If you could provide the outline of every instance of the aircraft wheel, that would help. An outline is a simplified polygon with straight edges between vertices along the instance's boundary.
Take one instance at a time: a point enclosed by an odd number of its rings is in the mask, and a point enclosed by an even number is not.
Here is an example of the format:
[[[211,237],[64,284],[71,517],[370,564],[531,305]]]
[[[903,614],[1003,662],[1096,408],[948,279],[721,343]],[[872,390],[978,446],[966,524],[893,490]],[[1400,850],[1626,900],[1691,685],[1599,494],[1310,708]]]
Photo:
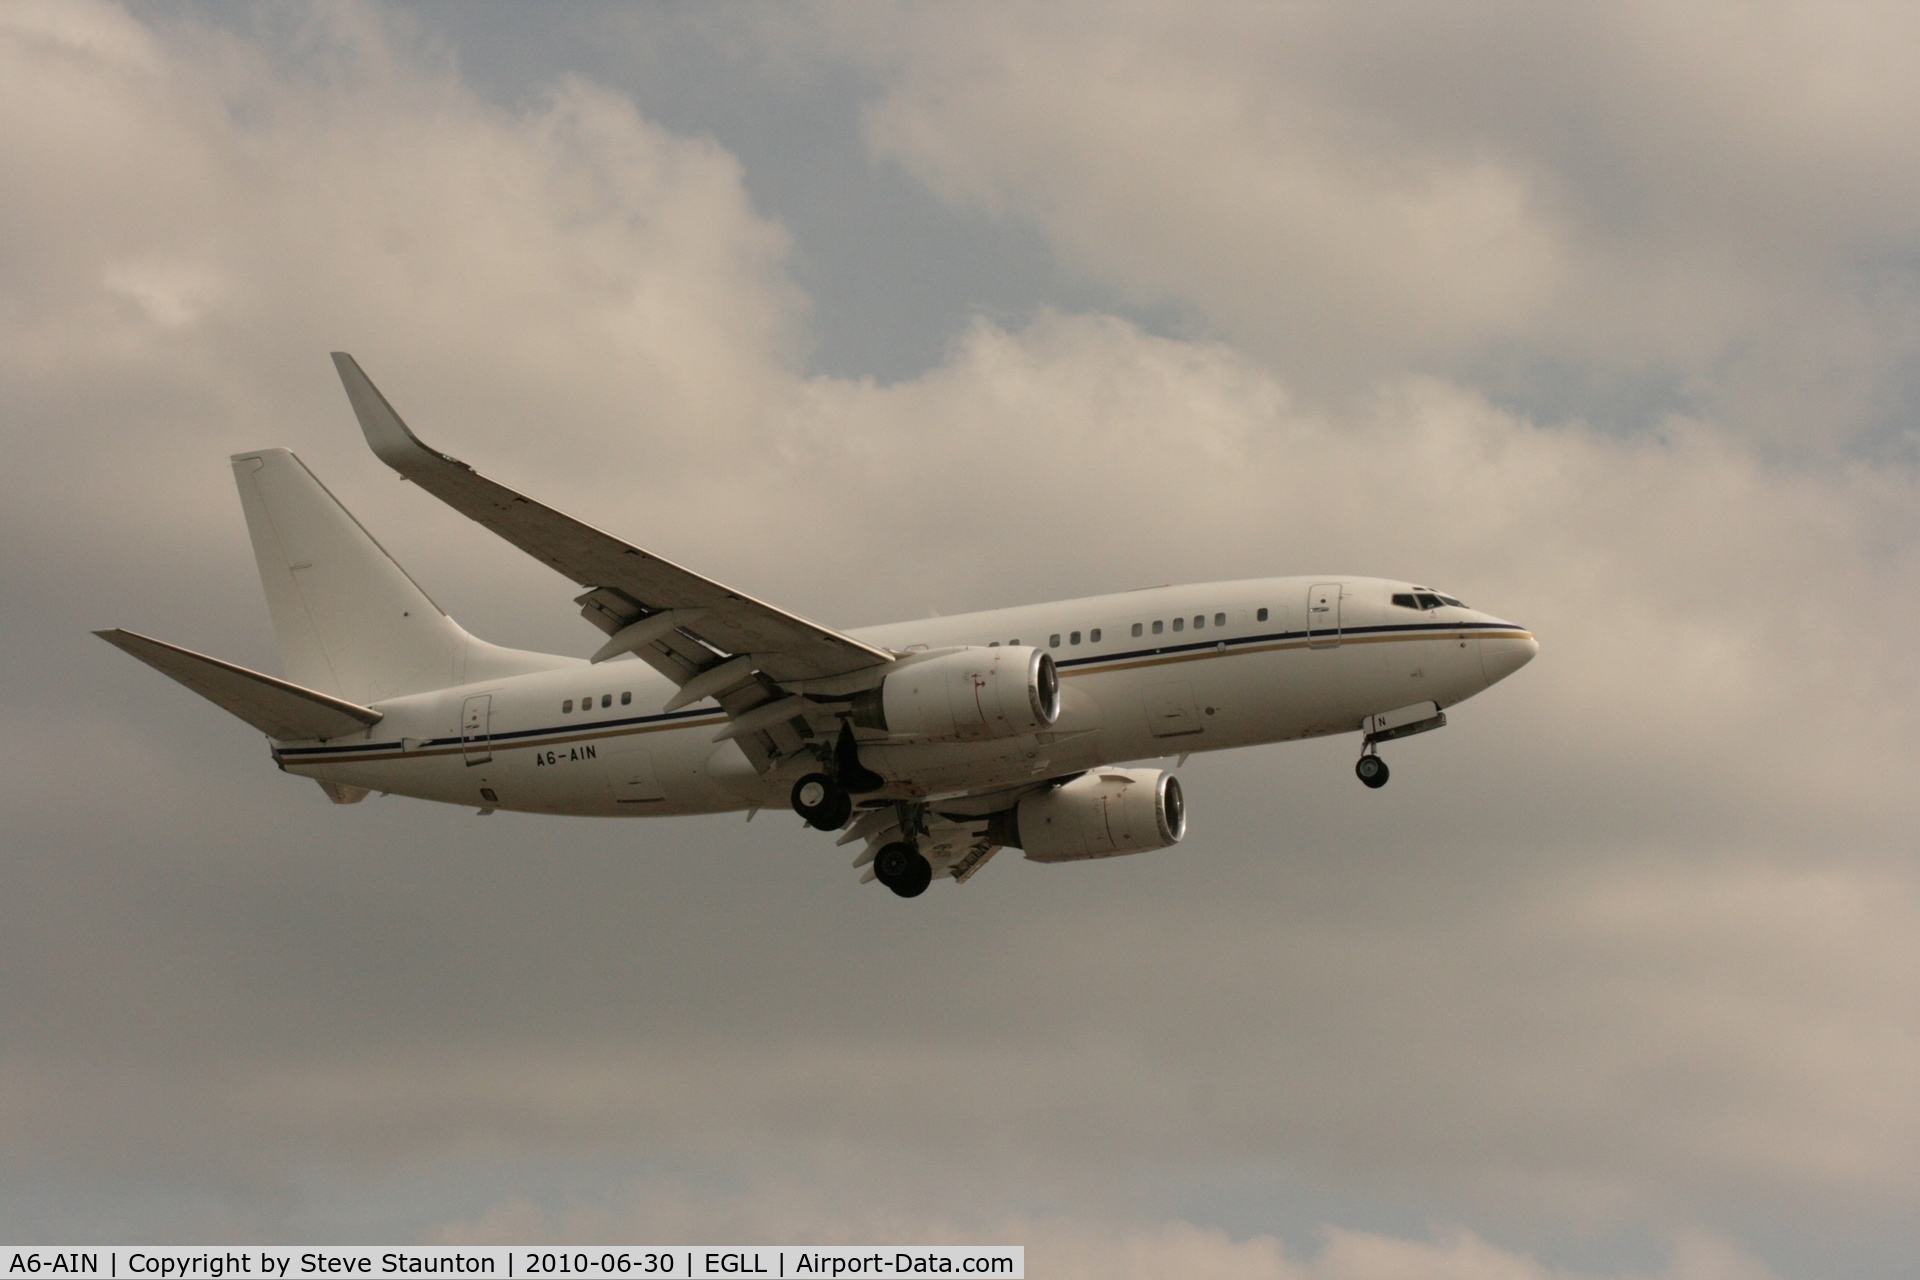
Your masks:
[[[929,887],[932,877],[932,869],[926,858],[905,842],[893,842],[882,847],[877,853],[874,864],[876,878],[899,896],[908,898],[918,896]]]
[[[1390,771],[1385,761],[1378,756],[1368,755],[1360,758],[1356,765],[1355,773],[1367,787],[1376,789],[1385,786],[1390,776]]]
[[[810,773],[799,779],[794,785],[790,797],[792,807],[809,825],[821,830],[835,830],[844,824],[851,811],[852,801],[845,791],[828,775],[821,773]]]
[[[835,788],[832,806],[817,817],[809,820],[814,827],[821,830],[834,831],[844,828],[852,814],[854,803],[852,798],[845,790]]]

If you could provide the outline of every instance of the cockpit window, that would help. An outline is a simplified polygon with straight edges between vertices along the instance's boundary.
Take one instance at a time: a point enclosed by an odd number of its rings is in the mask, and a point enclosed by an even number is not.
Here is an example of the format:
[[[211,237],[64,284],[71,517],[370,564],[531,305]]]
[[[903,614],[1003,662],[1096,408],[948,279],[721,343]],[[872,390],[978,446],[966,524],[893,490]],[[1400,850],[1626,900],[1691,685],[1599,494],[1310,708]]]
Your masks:
[[[1420,610],[1429,610],[1444,606],[1466,608],[1463,602],[1453,597],[1440,594],[1435,592],[1422,590],[1415,592],[1392,594],[1391,603],[1399,607]]]

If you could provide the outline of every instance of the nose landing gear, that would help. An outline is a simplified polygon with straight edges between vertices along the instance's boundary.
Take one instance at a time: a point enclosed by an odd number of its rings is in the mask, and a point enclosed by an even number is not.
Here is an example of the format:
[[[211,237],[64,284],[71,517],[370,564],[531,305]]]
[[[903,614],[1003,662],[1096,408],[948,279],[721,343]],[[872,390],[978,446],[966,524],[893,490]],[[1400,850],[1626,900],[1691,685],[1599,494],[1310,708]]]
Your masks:
[[[877,853],[873,863],[875,878],[899,896],[907,898],[918,896],[929,887],[932,877],[932,869],[929,861],[911,845],[904,842],[892,842],[882,847]]]
[[[1437,702],[1426,702],[1366,717],[1361,726],[1363,737],[1362,754],[1355,767],[1356,776],[1369,788],[1377,789],[1387,784],[1390,772],[1386,763],[1376,755],[1379,744],[1435,730],[1446,726],[1448,718]]]

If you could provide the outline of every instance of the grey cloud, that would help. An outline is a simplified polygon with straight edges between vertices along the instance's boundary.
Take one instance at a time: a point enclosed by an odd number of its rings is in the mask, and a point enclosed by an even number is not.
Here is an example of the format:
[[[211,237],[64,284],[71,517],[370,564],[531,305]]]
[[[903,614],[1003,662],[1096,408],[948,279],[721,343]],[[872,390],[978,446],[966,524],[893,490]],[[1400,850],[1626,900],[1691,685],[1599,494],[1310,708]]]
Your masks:
[[[674,136],[604,88],[576,79],[513,111],[487,104],[365,10],[319,10],[313,52],[74,3],[0,20],[1,156],[33,160],[41,101],[67,101],[60,148],[7,200],[0,384],[7,424],[5,726],[25,749],[0,781],[10,846],[0,918],[0,1127],[19,1186],[53,1177],[96,1199],[98,1236],[162,1193],[208,1234],[340,1233],[367,1185],[406,1187],[385,1228],[574,1236],[617,1228],[622,1161],[665,1168],[631,1221],[768,1224],[805,1233],[985,1231],[1064,1204],[1058,1256],[1085,1268],[1195,1266],[1331,1277],[1378,1266],[1531,1277],[1547,1265],[1467,1237],[1336,1236],[1316,1254],[1163,1221],[1188,1212],[1129,1189],[1133,1181],[1275,1167],[1526,1240],[1577,1227],[1670,1239],[1701,1224],[1742,1241],[1786,1220],[1815,1242],[1849,1233],[1900,1248],[1915,1178],[1911,967],[1920,894],[1909,859],[1915,699],[1896,679],[1915,618],[1910,469],[1781,467],[1749,448],[1743,423],[1701,413],[1631,439],[1530,422],[1453,383],[1399,374],[1333,413],[1241,346],[1151,335],[1115,317],[1047,312],[1018,328],[974,321],[938,369],[891,385],[805,374],[806,303],[786,271],[790,247],[719,144]],[[1195,835],[1169,853],[1068,870],[1007,862],[908,911],[856,888],[844,857],[782,815],[642,825],[489,817],[386,800],[344,810],[273,770],[253,735],[83,635],[116,622],[267,667],[271,652],[222,455],[261,443],[295,446],[444,604],[489,639],[581,652],[592,638],[558,581],[387,476],[362,453],[323,352],[348,345],[427,439],[604,526],[829,622],[848,624],[1188,579],[1346,568],[1425,577],[1539,630],[1541,660],[1400,753],[1388,793],[1354,787],[1345,742],[1190,761]],[[547,1203],[515,1200],[516,1170],[545,1161],[582,1171]],[[1673,1248],[1674,1275],[1752,1270],[1731,1246]]]

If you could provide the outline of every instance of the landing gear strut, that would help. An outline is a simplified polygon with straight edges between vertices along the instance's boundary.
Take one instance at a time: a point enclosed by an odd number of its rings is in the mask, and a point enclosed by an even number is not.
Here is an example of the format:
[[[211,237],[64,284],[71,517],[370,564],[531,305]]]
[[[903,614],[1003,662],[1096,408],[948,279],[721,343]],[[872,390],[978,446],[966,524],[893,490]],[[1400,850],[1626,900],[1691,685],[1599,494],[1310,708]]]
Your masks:
[[[899,896],[908,898],[918,896],[929,887],[932,877],[932,869],[927,859],[911,845],[904,842],[893,842],[884,846],[877,852],[873,864],[876,878]]]
[[[852,812],[853,804],[851,796],[829,775],[822,773],[810,773],[799,779],[793,787],[790,798],[793,809],[812,827],[824,831],[837,830],[845,825]]]
[[[1386,764],[1377,754],[1379,744],[1443,728],[1447,723],[1447,716],[1436,701],[1402,708],[1398,711],[1367,716],[1362,725],[1363,735],[1362,754],[1355,767],[1356,774],[1367,787],[1375,789],[1385,786],[1391,774]],[[1429,707],[1433,713],[1418,719],[1408,720],[1403,717]],[[1398,722],[1389,726],[1390,719]]]

